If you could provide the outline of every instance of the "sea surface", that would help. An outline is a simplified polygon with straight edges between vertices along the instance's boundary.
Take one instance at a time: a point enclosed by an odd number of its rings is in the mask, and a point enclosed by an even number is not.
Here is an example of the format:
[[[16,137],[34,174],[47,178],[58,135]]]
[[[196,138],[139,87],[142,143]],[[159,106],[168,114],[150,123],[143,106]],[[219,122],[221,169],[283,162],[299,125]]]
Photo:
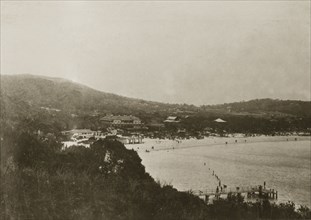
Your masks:
[[[159,180],[163,184],[170,184],[180,191],[191,190],[217,189],[218,181],[212,173],[214,171],[221,181],[221,184],[225,184],[229,187],[237,187],[262,185],[265,180],[267,188],[272,188],[278,191],[278,202],[292,201],[298,205],[306,205],[311,208],[311,168],[310,137],[297,139],[284,137],[275,139],[267,138],[263,137],[261,143],[261,138],[253,139],[237,139],[237,143],[232,139],[219,138],[214,140],[210,139],[208,141],[198,142],[196,147],[195,142],[183,143],[168,142],[164,145],[157,142],[152,144],[153,149],[147,143],[138,147],[135,146],[146,170],[155,180]],[[147,147],[150,152],[146,152]]]

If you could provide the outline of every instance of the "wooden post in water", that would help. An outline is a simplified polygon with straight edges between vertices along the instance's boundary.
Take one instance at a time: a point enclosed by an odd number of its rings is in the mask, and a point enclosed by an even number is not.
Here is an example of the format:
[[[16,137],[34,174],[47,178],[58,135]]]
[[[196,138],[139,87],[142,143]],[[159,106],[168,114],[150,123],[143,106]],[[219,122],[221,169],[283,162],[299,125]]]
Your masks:
[[[208,204],[209,200],[209,196],[207,195],[205,195],[205,199],[204,199],[206,204]]]
[[[260,184],[259,189],[259,198],[262,198],[262,186]]]
[[[273,199],[275,199],[275,193],[273,188],[272,191]]]

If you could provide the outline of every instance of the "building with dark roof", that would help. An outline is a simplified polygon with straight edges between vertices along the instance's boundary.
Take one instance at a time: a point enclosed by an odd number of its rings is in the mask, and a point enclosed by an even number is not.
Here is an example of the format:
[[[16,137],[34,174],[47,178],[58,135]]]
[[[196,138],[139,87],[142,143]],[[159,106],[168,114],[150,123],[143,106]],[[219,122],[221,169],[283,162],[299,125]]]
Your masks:
[[[106,125],[117,126],[138,126],[142,125],[142,123],[140,119],[138,117],[130,115],[122,115],[124,116],[118,115],[108,115],[103,117],[99,120],[104,124]]]

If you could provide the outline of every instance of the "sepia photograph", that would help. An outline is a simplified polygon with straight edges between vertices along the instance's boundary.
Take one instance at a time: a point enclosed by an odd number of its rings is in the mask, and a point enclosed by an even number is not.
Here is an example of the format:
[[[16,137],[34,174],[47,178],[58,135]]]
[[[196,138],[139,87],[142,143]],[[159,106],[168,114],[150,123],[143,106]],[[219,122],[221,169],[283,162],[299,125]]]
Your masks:
[[[0,24],[0,86],[0,219],[7,220],[234,220],[311,219],[311,0],[149,0],[0,0],[1,17]]]

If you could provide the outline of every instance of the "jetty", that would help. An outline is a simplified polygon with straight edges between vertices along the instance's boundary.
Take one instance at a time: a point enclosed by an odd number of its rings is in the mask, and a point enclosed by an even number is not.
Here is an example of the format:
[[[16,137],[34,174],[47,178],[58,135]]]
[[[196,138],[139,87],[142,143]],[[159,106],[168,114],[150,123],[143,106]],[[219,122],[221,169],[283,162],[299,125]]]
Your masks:
[[[214,199],[217,199],[230,196],[231,195],[240,195],[244,196],[249,199],[253,198],[262,199],[277,200],[278,198],[278,193],[279,192],[274,189],[264,187],[266,186],[258,185],[259,186],[255,186],[235,187],[227,188],[226,186],[219,189],[218,186],[216,190],[207,189],[205,190],[193,190],[185,191],[188,193],[199,197],[204,199],[204,200],[207,204],[212,196]]]

